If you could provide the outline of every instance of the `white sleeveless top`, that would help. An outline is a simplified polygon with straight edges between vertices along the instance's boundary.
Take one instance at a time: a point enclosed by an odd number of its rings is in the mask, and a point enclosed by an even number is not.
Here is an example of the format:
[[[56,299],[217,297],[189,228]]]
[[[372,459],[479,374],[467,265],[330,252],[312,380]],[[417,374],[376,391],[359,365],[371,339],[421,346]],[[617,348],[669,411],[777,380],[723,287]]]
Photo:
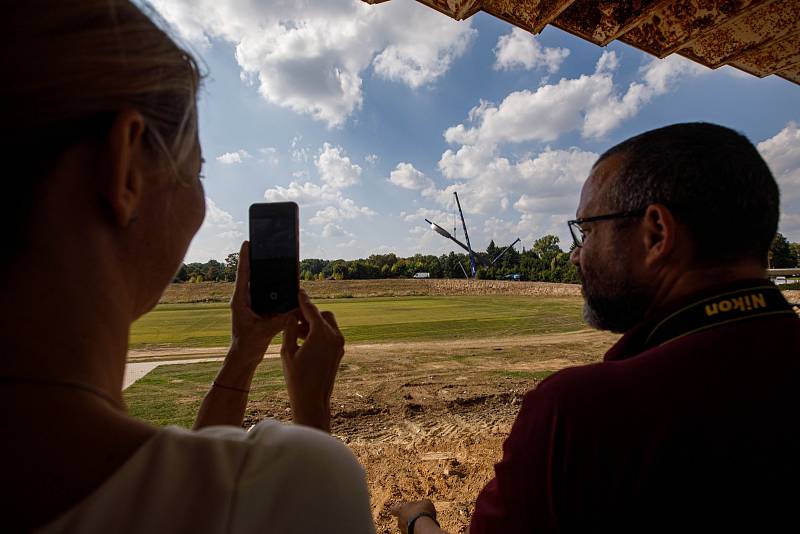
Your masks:
[[[323,432],[306,427],[281,424],[273,420],[264,420],[248,432],[233,426],[208,427],[196,432],[173,426],[163,428],[145,443],[113,475],[88,497],[38,532],[123,533],[197,532],[202,533],[374,533],[368,493],[363,469],[346,446]]]

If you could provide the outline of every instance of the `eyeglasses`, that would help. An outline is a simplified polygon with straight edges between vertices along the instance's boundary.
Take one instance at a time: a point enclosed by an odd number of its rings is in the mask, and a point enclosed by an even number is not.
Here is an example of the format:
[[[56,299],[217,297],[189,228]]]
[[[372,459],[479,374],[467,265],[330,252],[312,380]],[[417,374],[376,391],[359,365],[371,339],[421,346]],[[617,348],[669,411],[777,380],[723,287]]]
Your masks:
[[[586,223],[606,220],[610,220],[624,218],[638,217],[643,215],[647,210],[643,208],[638,210],[608,214],[571,220],[567,222],[568,226],[576,247],[582,247],[585,237],[585,233],[580,225]]]

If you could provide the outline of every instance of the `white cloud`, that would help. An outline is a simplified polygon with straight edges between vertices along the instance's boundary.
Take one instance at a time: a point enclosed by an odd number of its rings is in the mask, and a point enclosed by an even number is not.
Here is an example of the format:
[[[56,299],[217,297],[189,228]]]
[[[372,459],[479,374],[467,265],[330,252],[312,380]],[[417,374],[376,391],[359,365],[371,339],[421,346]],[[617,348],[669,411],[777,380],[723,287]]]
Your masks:
[[[757,144],[757,148],[768,164],[781,188],[782,194],[785,200],[800,200],[800,129],[795,122],[790,122],[781,131],[774,136]]]
[[[291,182],[288,187],[277,186],[266,190],[264,196],[268,202],[291,201],[298,203],[301,209],[320,207],[309,221],[313,224],[322,225],[333,222],[361,217],[369,217],[376,214],[370,207],[356,205],[352,199],[346,198],[342,195],[341,191],[326,184],[321,186],[310,182],[303,183]]]
[[[400,219],[410,224],[409,233],[418,242],[409,242],[409,249],[438,254],[454,248],[451,244],[431,232],[424,219],[432,220],[450,231],[454,223],[453,218],[456,209],[453,192],[457,190],[474,249],[481,251],[492,238],[498,245],[509,244],[517,237],[522,237],[524,245],[530,247],[532,241],[547,233],[559,236],[566,249],[570,238],[565,222],[574,216],[581,188],[598,155],[575,148],[564,150],[545,149],[540,153],[521,157],[514,160],[501,156],[496,148],[480,154],[468,165],[459,167],[469,172],[456,176],[457,182],[441,190],[435,189],[426,195],[439,205],[441,209],[422,207],[413,212],[400,212]],[[460,220],[455,220],[457,234],[462,231]],[[444,166],[444,155],[439,167]],[[459,163],[465,163],[463,157]]]
[[[287,201],[292,201],[297,203],[302,206],[312,206],[337,201],[341,193],[327,186],[320,186],[310,182],[300,183],[293,181],[287,187],[277,186],[266,190],[264,196],[266,200],[270,202]]]
[[[442,175],[455,182],[442,190],[436,190],[427,194],[441,206],[450,206],[453,191],[458,191],[465,213],[484,218],[483,232],[487,232],[504,220],[523,237],[552,231],[567,243],[568,233],[564,222],[574,214],[582,185],[598,155],[576,148],[555,150],[548,147],[533,155],[509,158],[502,151],[510,143],[554,141],[567,132],[579,130],[584,137],[601,137],[635,114],[651,99],[670,90],[680,76],[697,73],[697,69],[687,60],[650,60],[639,70],[639,80],[630,84],[623,93],[615,88],[613,77],[619,66],[619,59],[614,52],[605,52],[599,57],[594,73],[541,86],[534,91],[517,91],[510,94],[499,104],[482,101],[469,112],[466,123],[453,126],[444,132],[445,141],[454,146],[443,153],[438,164]]]
[[[800,213],[790,213],[782,212],[779,227],[780,232],[791,242],[800,242]]]
[[[357,240],[353,239],[351,239],[351,240],[344,243],[337,244],[338,249],[339,248],[350,248],[354,247],[358,244]]]
[[[234,217],[229,213],[219,208],[216,204],[210,197],[206,197],[206,216],[203,224],[209,227],[217,230],[238,232],[238,235],[243,235],[241,231],[243,223],[235,221]]]
[[[508,70],[519,68],[531,70],[546,66],[548,72],[552,74],[558,71],[561,64],[570,54],[569,49],[543,47],[533,35],[518,28],[513,28],[511,33],[499,37],[497,44],[494,50],[496,58],[494,66],[495,70]]]
[[[551,142],[569,131],[580,130],[584,138],[600,138],[634,115],[654,97],[666,93],[681,76],[703,72],[703,68],[679,56],[650,60],[639,70],[640,80],[630,84],[624,93],[617,92],[613,78],[619,62],[616,53],[605,51],[599,59],[594,73],[571,79],[563,78],[557,83],[543,85],[534,91],[526,90],[512,92],[497,106],[483,101],[469,113],[470,122],[477,122],[477,126],[470,128],[460,124],[450,128],[443,134],[447,143],[468,145],[525,142],[530,141]]]
[[[195,237],[187,253],[185,262],[205,262],[212,258],[220,260],[232,252],[238,251],[242,241],[245,237],[245,223],[237,220],[228,212],[220,208],[210,197],[206,197],[206,214],[202,225]]]
[[[235,45],[237,62],[242,70],[242,77],[257,86],[260,93],[267,101],[313,117],[332,127],[340,126],[363,103],[362,76],[371,65],[377,76],[403,83],[413,88],[434,82],[448,70],[453,61],[463,54],[475,33],[469,22],[456,22],[414,2],[392,2],[371,6],[359,0],[266,0],[255,2],[247,0],[153,0],[153,5],[184,37],[202,45],[210,43],[210,39],[222,39]]]
[[[299,135],[294,137],[291,142],[290,155],[292,160],[299,163],[307,163],[310,159],[311,148],[309,146],[305,146],[301,145],[302,141],[302,136]]]
[[[425,218],[449,225],[454,203],[453,192],[458,192],[474,249],[483,249],[491,238],[499,245],[521,237],[525,247],[546,233],[560,237],[563,248],[568,248],[571,239],[565,222],[574,216],[581,188],[599,154],[574,147],[556,149],[546,146],[536,152],[510,156],[507,152],[510,144],[528,142],[551,142],[568,132],[579,131],[585,137],[601,137],[632,117],[652,99],[669,91],[682,76],[695,74],[703,70],[681,58],[662,60],[647,60],[639,70],[636,80],[621,90],[613,83],[620,61],[614,52],[605,52],[600,55],[593,73],[544,85],[533,91],[515,91],[497,104],[482,100],[469,112],[464,123],[455,125],[444,132],[444,138],[452,147],[443,153],[438,163],[441,175],[453,182],[442,190],[427,184],[429,179],[408,163],[398,165],[389,180],[396,185],[419,191],[422,198],[431,199],[442,211],[423,207],[412,213],[401,213],[401,219],[411,225],[406,243],[413,250],[441,252],[452,249],[452,244],[431,232],[424,223]]]
[[[403,39],[388,46],[374,58],[373,65],[375,72],[386,79],[403,82],[413,89],[432,82],[447,72],[451,63],[465,52],[474,34],[470,29],[462,31],[455,27],[446,25],[441,28],[428,27],[434,33],[426,34],[413,26],[421,23],[427,27],[427,13],[424,17],[421,12],[419,17],[404,21],[404,28],[414,28],[415,40]],[[443,31],[452,40],[448,43],[441,42],[442,36],[438,32]]]
[[[262,154],[264,162],[274,166],[279,163],[278,152],[276,148],[267,146],[269,147],[260,148],[259,151]]]
[[[458,162],[461,166],[454,168],[447,168],[446,152],[440,162],[444,174],[454,173],[461,181],[438,192],[436,198],[440,205],[449,205],[452,201],[452,191],[458,191],[463,210],[469,213],[488,215],[502,213],[510,207],[521,213],[547,212],[568,213],[575,210],[580,189],[598,155],[575,148],[564,150],[554,150],[547,148],[539,154],[512,161],[491,151],[480,155],[480,165],[467,162],[468,156],[460,158]]]
[[[223,164],[229,165],[242,163],[246,159],[253,158],[245,149],[240,149],[234,152],[228,152],[221,155],[216,158],[217,161]]]
[[[434,187],[433,181],[420,171],[416,169],[413,165],[409,163],[402,162],[397,165],[395,170],[390,173],[389,182],[395,185],[406,189],[417,190],[428,190]]]
[[[321,178],[325,183],[332,187],[337,189],[344,188],[357,184],[360,180],[362,170],[360,166],[352,163],[349,157],[345,156],[341,147],[334,147],[328,143],[324,143],[322,150],[315,163]]]
[[[437,223],[441,226],[446,227],[452,222],[452,213],[449,214],[441,210],[425,208],[418,208],[415,212],[411,213],[405,212],[400,212],[400,218],[406,222],[413,222],[418,223],[424,226],[428,223],[423,222],[427,219]]]
[[[347,231],[341,226],[337,224],[331,223],[327,223],[324,227],[320,235],[325,238],[330,238],[345,237],[351,240],[355,235]]]
[[[334,232],[339,221],[373,216],[377,212],[366,206],[359,206],[351,199],[344,196],[340,190],[359,183],[362,170],[360,166],[351,162],[341,147],[335,147],[325,142],[315,163],[323,185],[307,181],[303,182],[293,181],[286,187],[278,185],[265,191],[264,196],[267,201],[292,201],[297,203],[303,211],[307,209],[315,209],[315,214],[308,220],[311,224],[324,226],[323,234]],[[298,178],[307,178],[306,171],[299,171],[292,174]],[[292,144],[299,144],[297,137]]]
[[[780,231],[791,241],[800,241],[800,129],[795,122],[789,122],[784,128],[773,137],[758,143],[757,147],[772,171],[781,191],[781,212]]]
[[[373,165],[375,165],[379,160],[379,156],[375,154],[367,154],[369,155],[365,156],[365,160],[368,164]]]
[[[494,160],[496,164],[504,164],[498,160],[495,160],[497,144],[487,143],[480,143],[478,144],[466,144],[455,152],[448,149],[441,157],[439,163],[439,168],[444,176],[451,179],[466,178],[471,178],[477,176],[486,170],[484,168]]]
[[[357,206],[353,200],[346,198],[340,198],[338,202],[316,212],[315,216],[308,220],[313,224],[323,225],[331,222],[354,219],[361,217],[370,217],[376,214],[373,210],[365,206],[361,207]]]

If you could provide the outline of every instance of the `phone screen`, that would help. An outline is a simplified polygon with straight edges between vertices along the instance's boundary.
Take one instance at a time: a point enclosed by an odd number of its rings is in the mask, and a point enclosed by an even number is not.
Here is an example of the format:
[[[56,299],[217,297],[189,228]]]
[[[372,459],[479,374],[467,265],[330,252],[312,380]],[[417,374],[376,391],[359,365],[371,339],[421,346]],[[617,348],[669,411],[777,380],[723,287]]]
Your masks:
[[[254,260],[264,260],[278,258],[294,258],[296,246],[295,239],[295,228],[294,221],[284,217],[271,217],[269,218],[259,218],[251,219],[251,235],[258,238],[251,242],[251,253]]]
[[[299,278],[298,207],[294,202],[264,203],[253,204],[250,208],[250,260],[251,272],[250,289],[252,309],[258,314],[280,313],[290,311],[297,307],[297,296],[299,289]]]

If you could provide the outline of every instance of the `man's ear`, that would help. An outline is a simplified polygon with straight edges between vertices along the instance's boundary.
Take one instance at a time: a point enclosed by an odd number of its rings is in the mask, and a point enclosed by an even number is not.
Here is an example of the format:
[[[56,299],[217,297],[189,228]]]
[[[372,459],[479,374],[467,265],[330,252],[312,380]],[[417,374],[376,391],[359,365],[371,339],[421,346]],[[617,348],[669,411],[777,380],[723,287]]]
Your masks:
[[[643,218],[643,238],[645,250],[645,262],[648,267],[662,262],[674,252],[677,244],[677,222],[669,209],[661,204],[651,204],[647,208]]]
[[[143,116],[136,110],[124,110],[117,115],[107,137],[108,156],[104,182],[102,189],[114,220],[120,227],[127,227],[136,217],[142,197],[144,180],[142,174],[144,151],[143,138],[145,123]]]

